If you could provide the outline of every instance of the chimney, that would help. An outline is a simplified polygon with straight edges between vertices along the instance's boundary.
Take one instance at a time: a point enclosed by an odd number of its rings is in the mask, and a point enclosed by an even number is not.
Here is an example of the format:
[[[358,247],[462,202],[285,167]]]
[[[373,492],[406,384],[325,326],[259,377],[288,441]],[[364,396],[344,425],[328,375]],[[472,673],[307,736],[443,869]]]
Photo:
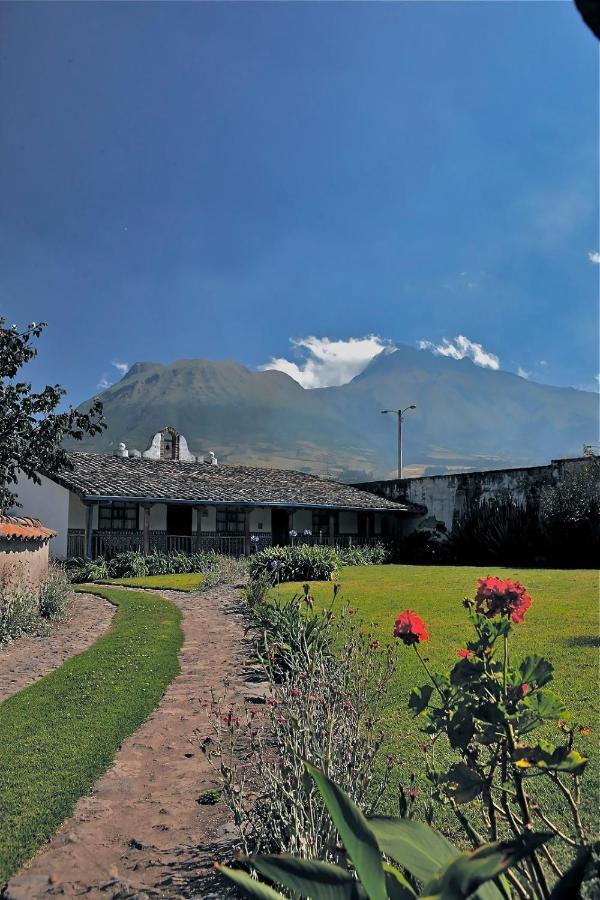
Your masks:
[[[218,465],[218,461],[216,456],[213,451],[209,451],[209,460],[210,464],[216,466]]]
[[[114,455],[118,457],[125,458],[129,457],[129,453],[124,442],[119,443]]]

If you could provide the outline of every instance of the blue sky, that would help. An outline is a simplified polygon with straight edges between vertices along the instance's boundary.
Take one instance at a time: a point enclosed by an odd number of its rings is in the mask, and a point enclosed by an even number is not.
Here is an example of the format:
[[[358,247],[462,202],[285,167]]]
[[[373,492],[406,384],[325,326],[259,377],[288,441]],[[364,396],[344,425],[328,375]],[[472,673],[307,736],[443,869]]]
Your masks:
[[[121,375],[113,363],[198,357],[238,360],[252,367],[275,362],[309,384],[341,379],[331,352],[359,367],[370,348],[357,340],[368,336],[472,356],[547,383],[595,388],[598,368],[598,46],[569,2],[531,2],[263,3],[1,3],[0,15],[0,311],[12,322],[48,320],[33,378],[63,383],[76,403]]]

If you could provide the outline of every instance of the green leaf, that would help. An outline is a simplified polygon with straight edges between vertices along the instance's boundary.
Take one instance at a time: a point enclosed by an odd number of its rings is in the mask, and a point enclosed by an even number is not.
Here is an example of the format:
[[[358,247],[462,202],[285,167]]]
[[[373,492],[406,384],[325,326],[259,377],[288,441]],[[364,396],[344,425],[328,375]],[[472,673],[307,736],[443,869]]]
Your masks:
[[[447,793],[460,804],[469,802],[479,795],[484,785],[484,782],[477,772],[470,768],[465,763],[462,762],[453,764],[443,779],[446,784]]]
[[[427,685],[427,684],[420,687],[416,687],[411,690],[408,706],[417,716],[426,709],[430,701],[434,689],[432,685]]]
[[[568,746],[556,747],[547,741],[541,740],[534,746],[517,748],[512,756],[516,766],[521,769],[533,768],[556,771],[564,771],[576,775],[581,774],[585,768],[588,760],[575,750],[569,750]]]
[[[387,900],[387,894],[383,867],[376,839],[368,824],[366,819],[356,804],[321,771],[305,761],[305,767],[314,780],[338,832],[355,868],[361,883],[364,887],[370,900]]]
[[[468,897],[487,881],[497,877],[508,868],[527,856],[535,849],[552,837],[550,832],[525,836],[519,841],[497,843],[484,845],[473,851],[463,853],[457,858],[451,861],[439,875],[425,886],[422,897],[440,900],[463,900]]]
[[[523,683],[540,687],[552,680],[553,676],[553,667],[551,663],[539,655],[533,654],[523,659],[519,666],[520,683]]]
[[[452,858],[458,856],[459,852],[447,839],[424,823],[413,820],[379,816],[368,818],[368,823],[375,836],[382,851],[397,862],[416,878],[423,882],[429,881]]]
[[[224,866],[219,865],[217,868],[220,873],[232,881],[240,887],[245,895],[256,900],[285,900],[284,896],[270,887],[255,880],[247,873],[241,870],[234,870]]]
[[[450,681],[455,686],[467,686],[475,679],[479,679],[484,670],[483,662],[479,660],[461,659],[454,667],[450,674]]]
[[[387,890],[389,900],[412,900],[417,896],[415,891],[401,872],[390,864],[383,862]]]
[[[567,718],[567,710],[561,698],[553,692],[548,690],[537,691],[530,696],[526,696],[523,701],[523,705],[539,717],[543,719],[563,719]]]
[[[360,900],[366,896],[360,885],[350,873],[337,866],[316,860],[305,860],[286,854],[253,857],[251,861],[256,869],[270,880],[280,884],[299,894],[320,900]]]
[[[472,738],[474,733],[475,727],[472,715],[469,712],[459,708],[450,721],[447,728],[447,732],[451,747],[464,749]]]

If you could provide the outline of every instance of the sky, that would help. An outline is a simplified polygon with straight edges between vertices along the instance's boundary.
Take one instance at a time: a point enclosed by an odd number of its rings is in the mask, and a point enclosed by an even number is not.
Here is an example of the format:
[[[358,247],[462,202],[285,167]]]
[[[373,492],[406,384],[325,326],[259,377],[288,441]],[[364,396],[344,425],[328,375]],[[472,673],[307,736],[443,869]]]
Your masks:
[[[449,1],[445,2],[345,3],[44,3],[0,2],[0,312],[9,323],[48,322],[31,375],[35,384],[60,382],[76,404],[119,379],[136,360],[167,362],[182,358],[234,359],[252,368],[280,367],[309,388],[349,380],[376,353],[400,343],[514,372],[543,383],[598,389],[598,286],[600,258],[598,227],[598,45],[570,2]]]

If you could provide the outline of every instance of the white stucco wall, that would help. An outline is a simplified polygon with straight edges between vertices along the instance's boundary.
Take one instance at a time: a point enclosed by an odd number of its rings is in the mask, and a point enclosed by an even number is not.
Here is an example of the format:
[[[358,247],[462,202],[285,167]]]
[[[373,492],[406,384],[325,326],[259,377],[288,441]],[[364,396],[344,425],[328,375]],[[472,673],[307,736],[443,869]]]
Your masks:
[[[201,531],[212,532],[216,531],[216,506],[208,506],[203,508],[207,513],[206,517],[203,515],[201,519]]]
[[[312,510],[295,510],[293,514],[293,529],[301,534],[305,530],[312,530]]]
[[[150,530],[164,531],[166,530],[167,508],[166,504],[153,504],[150,509],[150,522],[149,524]],[[143,516],[143,509],[140,507],[140,515]],[[142,519],[142,526],[143,524],[143,517]]]
[[[56,484],[44,476],[40,476],[41,484],[37,485],[24,475],[19,475],[16,490],[22,508],[14,507],[6,511],[10,514],[27,516],[41,520],[44,525],[58,532],[57,537],[50,541],[50,556],[59,559],[67,558],[67,536],[69,517],[69,491],[65,488]]]
[[[250,519],[250,531],[255,532],[260,531],[270,533],[271,531],[271,508],[256,508],[251,510]]]

